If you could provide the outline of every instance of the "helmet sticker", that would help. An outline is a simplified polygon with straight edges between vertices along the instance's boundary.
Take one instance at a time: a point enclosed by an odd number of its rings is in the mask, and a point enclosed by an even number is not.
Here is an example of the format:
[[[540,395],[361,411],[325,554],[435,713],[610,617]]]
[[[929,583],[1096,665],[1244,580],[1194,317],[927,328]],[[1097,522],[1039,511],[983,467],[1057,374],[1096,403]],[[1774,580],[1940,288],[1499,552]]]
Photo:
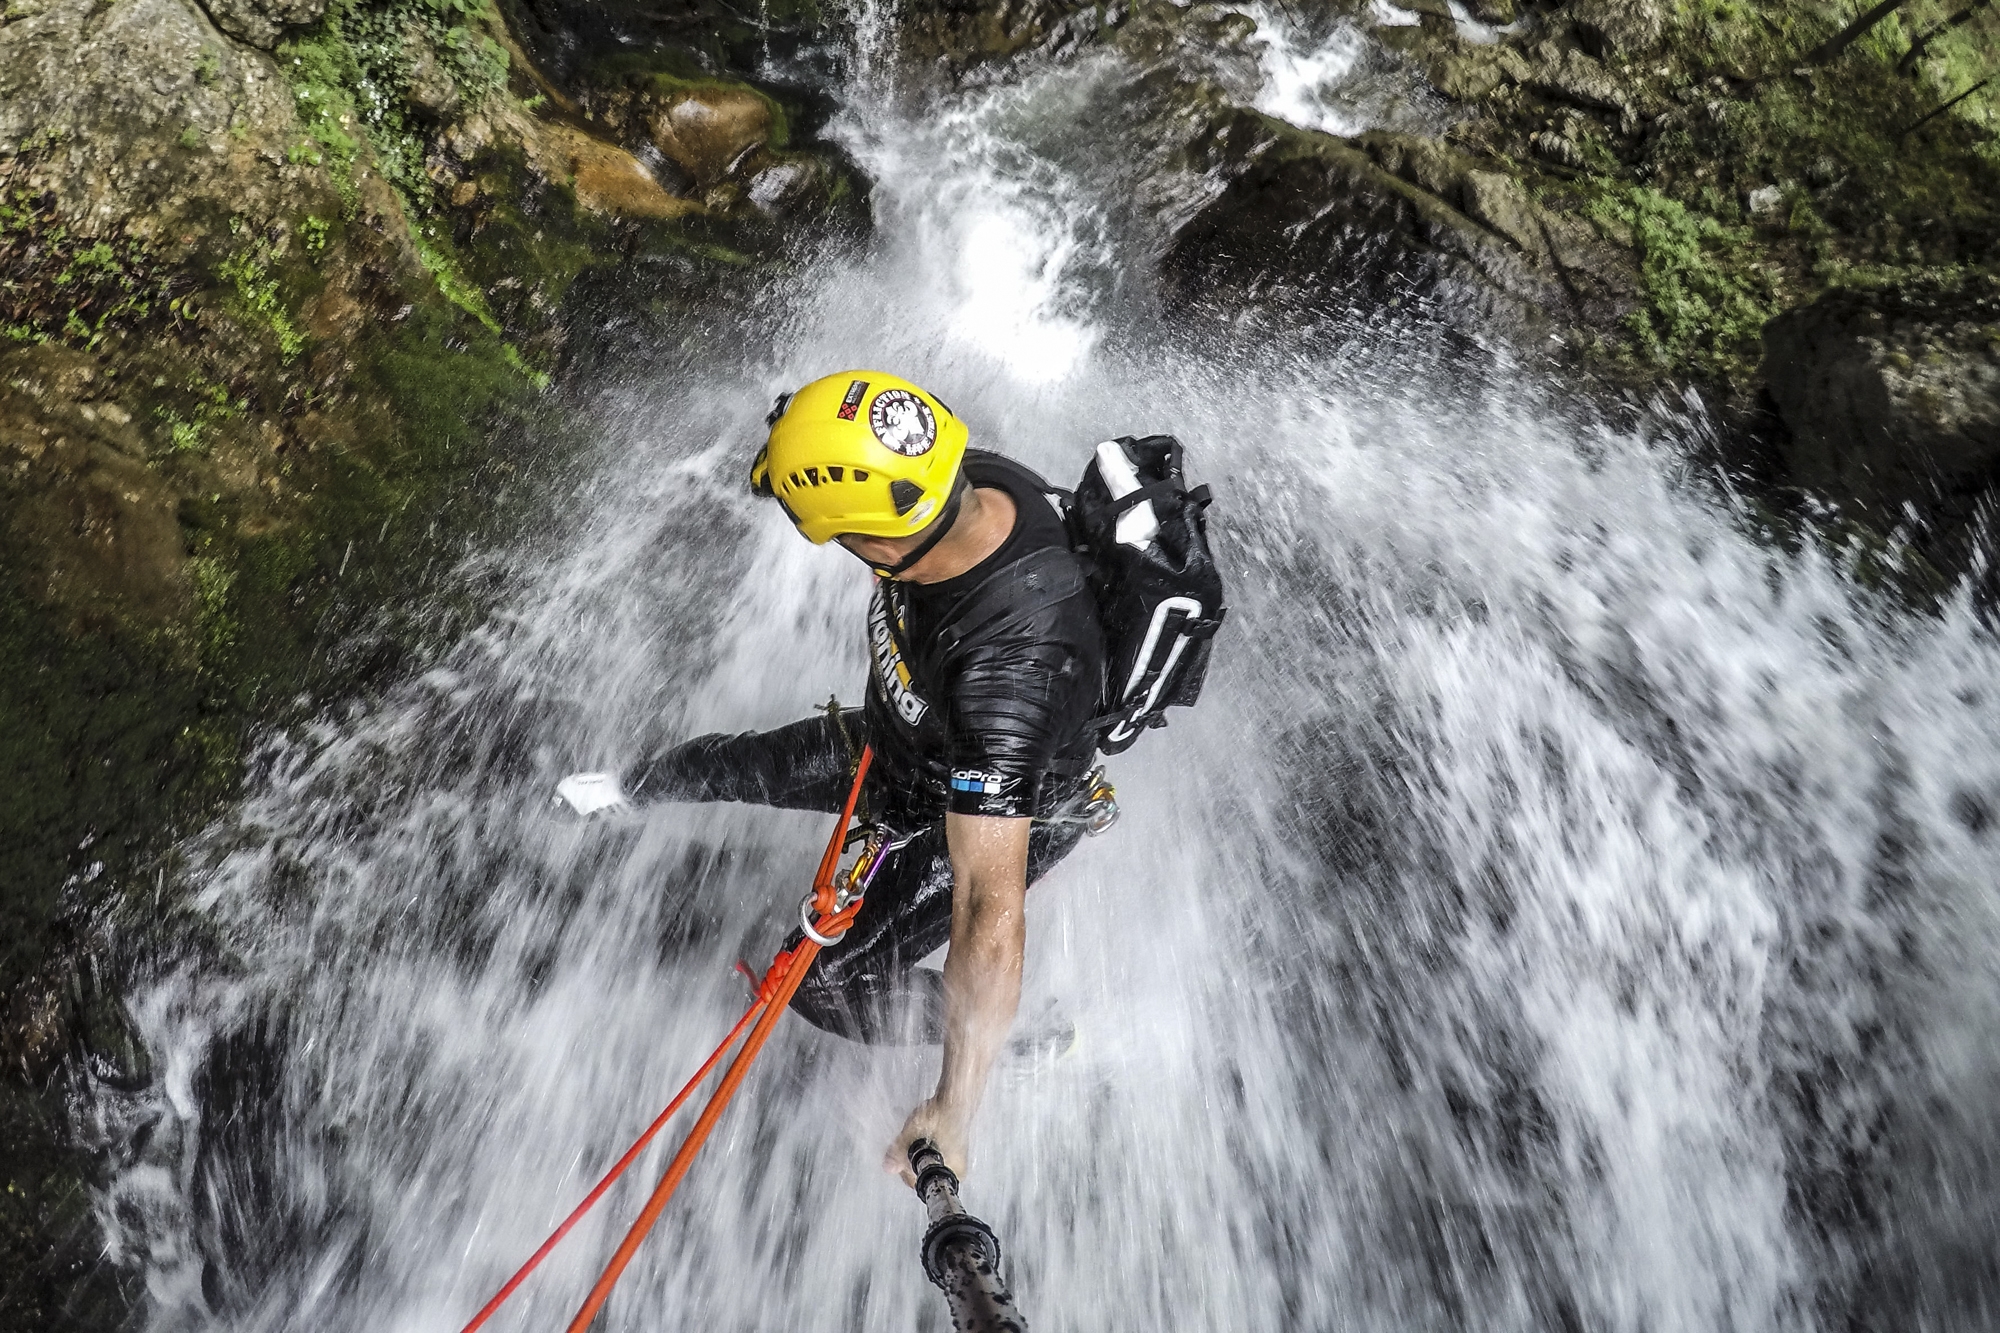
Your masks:
[[[859,406],[866,393],[869,382],[857,379],[850,382],[837,413],[838,420],[851,421],[856,419]]]
[[[905,389],[888,389],[877,394],[870,407],[870,425],[878,440],[891,451],[908,458],[926,454],[935,444],[937,435],[935,416],[927,403],[917,395]]]

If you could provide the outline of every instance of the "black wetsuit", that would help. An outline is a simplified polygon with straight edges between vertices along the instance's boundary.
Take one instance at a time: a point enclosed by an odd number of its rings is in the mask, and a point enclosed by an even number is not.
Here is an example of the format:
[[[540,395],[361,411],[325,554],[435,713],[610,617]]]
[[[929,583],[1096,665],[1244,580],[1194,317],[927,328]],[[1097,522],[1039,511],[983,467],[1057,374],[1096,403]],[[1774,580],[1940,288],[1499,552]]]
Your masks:
[[[945,813],[1038,818],[1030,832],[1027,877],[1031,885],[1073,848],[1082,831],[1077,824],[1045,821],[1077,801],[1093,756],[1105,652],[1094,599],[1042,478],[1025,468],[985,451],[968,450],[963,468],[972,485],[1007,491],[1018,509],[1014,530],[999,549],[964,575],[929,585],[877,579],[869,617],[870,676],[865,708],[800,721],[769,732],[703,736],[642,764],[624,783],[639,800],[736,801],[837,813],[848,792],[854,758],[865,743],[876,751],[866,794],[869,815],[913,839],[885,861],[848,936],[821,954],[792,1004],[809,1021],[830,1032],[869,1042],[939,1041],[943,1032],[943,999],[938,975],[913,965],[949,940],[953,883],[942,824]]]

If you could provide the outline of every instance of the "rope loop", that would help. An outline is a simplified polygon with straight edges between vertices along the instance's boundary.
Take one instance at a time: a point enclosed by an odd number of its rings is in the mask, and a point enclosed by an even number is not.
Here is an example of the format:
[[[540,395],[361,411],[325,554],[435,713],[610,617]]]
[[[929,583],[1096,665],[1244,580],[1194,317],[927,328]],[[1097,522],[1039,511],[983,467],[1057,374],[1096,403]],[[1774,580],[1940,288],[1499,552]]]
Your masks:
[[[806,936],[822,947],[830,947],[838,944],[845,934],[845,930],[830,936],[823,934],[814,926],[815,895],[809,895],[802,900],[800,910],[802,930]]]

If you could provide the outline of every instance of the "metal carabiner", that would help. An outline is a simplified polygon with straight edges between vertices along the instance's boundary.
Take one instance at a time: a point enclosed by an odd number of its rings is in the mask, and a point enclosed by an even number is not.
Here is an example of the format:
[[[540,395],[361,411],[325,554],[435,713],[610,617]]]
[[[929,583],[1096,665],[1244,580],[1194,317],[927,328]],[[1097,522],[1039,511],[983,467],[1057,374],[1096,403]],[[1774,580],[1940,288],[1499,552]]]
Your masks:
[[[1080,813],[1087,834],[1094,837],[1106,832],[1117,822],[1121,812],[1117,801],[1115,788],[1105,776],[1103,768],[1099,767],[1091,772],[1089,798]]]
[[[866,841],[861,852],[844,874],[838,877],[831,908],[834,913],[842,912],[863,897],[885,858],[914,840],[915,834],[893,835],[880,825],[869,825],[866,831]],[[801,902],[801,924],[805,934],[823,947],[829,947],[838,942],[845,934],[830,937],[820,934],[813,921],[817,894],[808,894]]]
[[[1087,835],[1095,837],[1109,830],[1118,820],[1120,813],[1115,788],[1107,779],[1103,768],[1099,765],[1087,775],[1082,796],[1068,809],[1050,816],[1041,822],[1080,825]]]
[[[836,945],[845,933],[829,937],[819,933],[814,924],[814,895],[809,894],[801,901],[801,924],[804,934],[824,948]]]

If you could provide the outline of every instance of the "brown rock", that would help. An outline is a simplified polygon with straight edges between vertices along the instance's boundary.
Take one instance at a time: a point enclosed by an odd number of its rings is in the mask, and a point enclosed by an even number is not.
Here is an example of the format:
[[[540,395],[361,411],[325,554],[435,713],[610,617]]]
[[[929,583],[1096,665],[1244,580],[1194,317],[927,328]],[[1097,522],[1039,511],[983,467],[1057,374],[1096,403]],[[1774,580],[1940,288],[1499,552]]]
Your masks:
[[[749,89],[741,86],[717,85],[692,87],[654,104],[645,117],[646,130],[654,146],[701,188],[717,184],[751,154],[768,143],[774,123],[769,102]]]
[[[1456,101],[1473,102],[1482,100],[1507,81],[1506,72],[1495,57],[1495,48],[1471,46],[1442,53],[1433,63],[1433,80],[1439,92]]]
[[[1549,248],[1539,220],[1540,212],[1514,177],[1498,171],[1471,170],[1464,174],[1464,209],[1471,217],[1505,236],[1525,252],[1539,259]]]
[[[462,99],[457,85],[439,60],[420,30],[413,25],[405,37],[406,46],[414,53],[408,83],[408,98],[410,105],[422,115],[435,122],[447,121],[459,109]]]
[[[1629,100],[1622,86],[1598,60],[1573,47],[1564,47],[1552,42],[1543,42],[1535,51],[1538,58],[1531,83],[1544,92],[1585,107],[1624,112]]]
[[[580,204],[597,212],[628,217],[669,218],[701,211],[701,203],[670,194],[632,153],[564,124],[528,121],[532,135],[528,147],[531,162],[545,176],[570,181]]]
[[[1441,198],[1455,201],[1470,160],[1436,139],[1420,135],[1383,131],[1377,131],[1362,136],[1359,142],[1385,170]]]
[[[129,219],[132,235],[204,232],[216,217],[241,216],[257,224],[315,204],[331,189],[311,168],[287,164],[284,151],[300,139],[291,92],[271,58],[222,39],[191,0],[125,0],[107,8],[92,0],[53,0],[38,15],[0,25],[0,152],[32,148],[34,161],[14,174],[55,195],[58,211],[94,235],[104,219]]]

